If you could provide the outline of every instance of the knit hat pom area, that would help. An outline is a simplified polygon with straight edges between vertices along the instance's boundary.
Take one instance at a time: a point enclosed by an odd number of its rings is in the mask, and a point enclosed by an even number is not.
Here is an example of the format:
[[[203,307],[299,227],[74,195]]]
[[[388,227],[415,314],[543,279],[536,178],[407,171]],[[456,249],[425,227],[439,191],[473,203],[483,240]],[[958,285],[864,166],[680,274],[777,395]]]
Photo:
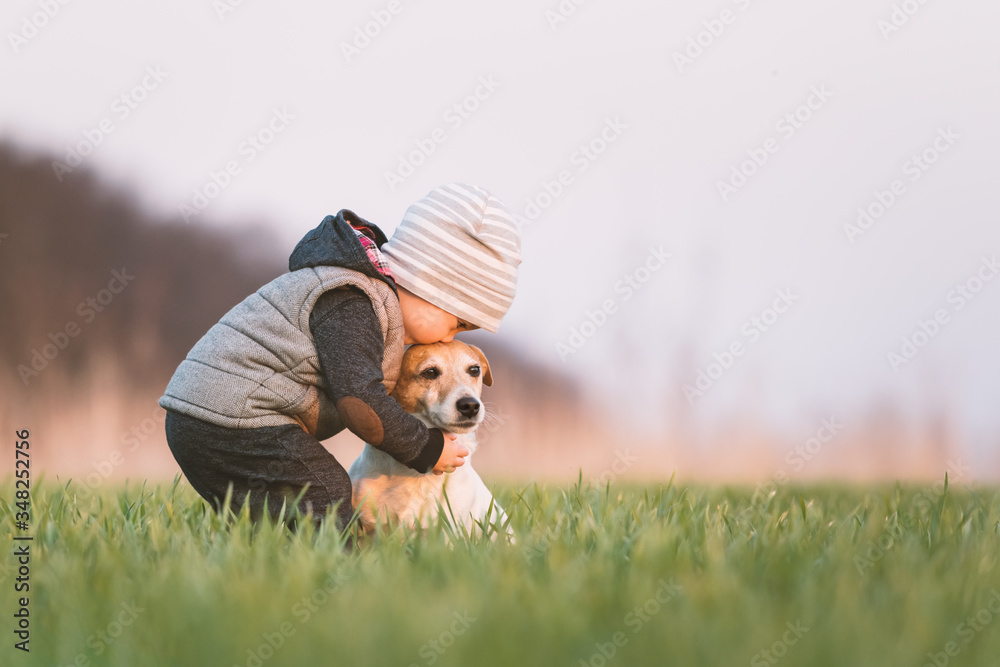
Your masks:
[[[519,232],[513,216],[504,204],[484,188],[458,183],[438,187],[409,207],[390,240],[380,248],[398,285],[460,319],[495,333],[515,296],[517,268],[521,262]]]

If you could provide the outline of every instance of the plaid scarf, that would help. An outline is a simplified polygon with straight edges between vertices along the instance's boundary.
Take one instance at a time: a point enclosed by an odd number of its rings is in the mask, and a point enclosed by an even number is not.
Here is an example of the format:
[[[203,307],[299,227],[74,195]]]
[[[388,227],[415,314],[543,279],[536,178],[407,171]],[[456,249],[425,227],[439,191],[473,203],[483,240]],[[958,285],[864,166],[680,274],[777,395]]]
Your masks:
[[[390,279],[394,280],[387,263],[379,250],[373,237],[369,235],[370,231],[363,227],[352,225],[351,226],[359,240],[365,249],[370,260],[378,272]]]

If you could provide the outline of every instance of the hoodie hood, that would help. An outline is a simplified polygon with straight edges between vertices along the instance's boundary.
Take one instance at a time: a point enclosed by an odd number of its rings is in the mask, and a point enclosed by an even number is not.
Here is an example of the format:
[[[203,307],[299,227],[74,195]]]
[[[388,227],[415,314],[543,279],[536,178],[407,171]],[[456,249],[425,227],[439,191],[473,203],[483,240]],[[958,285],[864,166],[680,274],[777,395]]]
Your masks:
[[[355,270],[369,277],[386,282],[396,293],[396,286],[394,281],[381,274],[372,263],[364,247],[358,238],[352,226],[371,231],[369,236],[373,237],[378,248],[388,241],[383,232],[376,226],[347,209],[343,209],[335,216],[328,216],[315,228],[307,233],[298,243],[289,258],[289,271],[293,271],[320,266],[340,267]]]

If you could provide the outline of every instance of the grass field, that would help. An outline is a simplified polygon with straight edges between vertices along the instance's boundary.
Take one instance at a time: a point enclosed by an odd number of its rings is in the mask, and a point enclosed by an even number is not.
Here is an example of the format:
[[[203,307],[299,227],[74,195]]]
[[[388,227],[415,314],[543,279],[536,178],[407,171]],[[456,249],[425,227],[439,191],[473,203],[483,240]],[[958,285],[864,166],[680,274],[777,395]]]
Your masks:
[[[33,488],[31,525],[27,533],[13,528],[13,482],[0,485],[2,523],[7,536],[30,534],[30,654],[14,649],[17,565],[12,540],[0,569],[4,594],[1,665],[231,666],[324,665],[810,665],[1000,665],[1000,492],[993,489],[879,486],[785,486],[768,496],[748,489],[666,485],[652,487],[534,486],[498,489],[498,499],[511,515],[517,542],[454,539],[449,547],[443,529],[377,536],[356,552],[346,551],[328,526],[291,533],[278,524],[252,525],[244,516],[226,527],[188,487],[126,485],[89,496],[46,480]]]

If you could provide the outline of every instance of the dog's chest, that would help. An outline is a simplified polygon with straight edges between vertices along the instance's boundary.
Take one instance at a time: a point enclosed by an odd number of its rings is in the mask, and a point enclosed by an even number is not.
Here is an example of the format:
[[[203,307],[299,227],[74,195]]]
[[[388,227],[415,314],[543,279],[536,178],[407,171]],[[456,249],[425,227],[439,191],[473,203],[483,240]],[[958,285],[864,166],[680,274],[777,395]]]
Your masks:
[[[365,450],[352,467],[350,473],[354,486],[354,500],[356,505],[361,504],[362,514],[366,519],[372,510],[404,520],[428,519],[437,515],[440,507],[447,514],[453,513],[457,516],[465,516],[478,505],[477,499],[483,486],[470,461],[471,455],[464,465],[452,473],[441,475],[426,474],[422,475],[399,463],[389,455],[367,444]],[[469,448],[470,452],[475,450],[475,440],[472,434],[459,435],[459,442]]]

